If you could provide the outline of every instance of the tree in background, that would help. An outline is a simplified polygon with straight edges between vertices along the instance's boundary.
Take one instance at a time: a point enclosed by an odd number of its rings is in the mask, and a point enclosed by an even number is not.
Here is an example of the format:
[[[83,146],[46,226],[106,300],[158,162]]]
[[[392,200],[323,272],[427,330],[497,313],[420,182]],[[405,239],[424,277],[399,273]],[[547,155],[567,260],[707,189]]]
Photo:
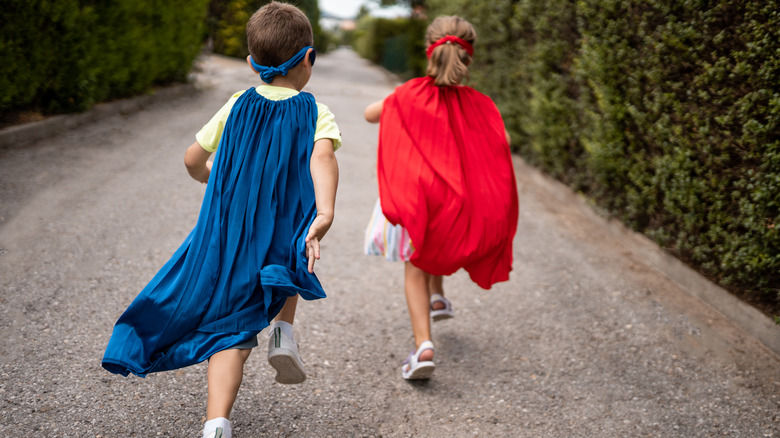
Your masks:
[[[209,10],[207,22],[209,33],[209,44],[214,52],[231,57],[244,58],[249,55],[246,40],[246,23],[253,13],[261,7],[271,2],[271,0],[211,0],[209,4]],[[286,2],[299,7],[307,16],[312,24],[315,49],[321,53],[326,52],[328,43],[327,38],[320,25],[320,12],[317,0],[298,0]]]
[[[426,0],[373,0],[378,3],[382,6],[391,6],[398,5],[405,6],[409,7],[413,11],[420,8],[425,8]]]
[[[384,6],[402,5],[411,8],[410,17],[383,18],[370,15],[369,9],[365,4],[361,7],[356,20],[356,29],[351,34],[351,45],[359,55],[380,65],[404,78],[409,78],[422,75],[425,70],[427,63],[425,55],[425,32],[428,22],[424,13],[423,0],[372,0],[378,4]]]

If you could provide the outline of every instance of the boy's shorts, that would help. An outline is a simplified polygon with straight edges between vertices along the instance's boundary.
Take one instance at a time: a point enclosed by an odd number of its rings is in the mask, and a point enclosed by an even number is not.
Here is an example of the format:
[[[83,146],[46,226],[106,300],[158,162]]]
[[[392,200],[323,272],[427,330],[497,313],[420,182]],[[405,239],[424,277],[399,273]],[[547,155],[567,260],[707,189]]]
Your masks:
[[[254,348],[258,346],[258,342],[256,334],[255,336],[248,340],[242,343],[236,345],[230,348],[231,349],[250,349]]]

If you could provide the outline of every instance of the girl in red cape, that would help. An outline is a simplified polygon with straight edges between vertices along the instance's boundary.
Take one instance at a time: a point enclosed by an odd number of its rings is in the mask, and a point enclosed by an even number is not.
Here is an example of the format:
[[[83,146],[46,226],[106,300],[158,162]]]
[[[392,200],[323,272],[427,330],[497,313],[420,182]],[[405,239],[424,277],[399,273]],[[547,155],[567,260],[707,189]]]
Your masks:
[[[498,109],[489,97],[461,83],[467,76],[476,34],[471,24],[456,15],[435,18],[426,32],[428,63],[426,76],[408,81],[383,100],[369,105],[364,114],[367,121],[379,124],[378,168],[379,202],[366,234],[366,251],[370,254],[383,254],[389,259],[405,261],[405,291],[416,348],[402,365],[402,378],[407,379],[428,379],[435,368],[430,321],[453,317],[451,303],[443,296],[442,277],[464,268],[475,283],[488,290],[495,282],[508,281],[512,263],[512,241],[516,231],[518,215],[517,191],[509,145],[509,137]]]

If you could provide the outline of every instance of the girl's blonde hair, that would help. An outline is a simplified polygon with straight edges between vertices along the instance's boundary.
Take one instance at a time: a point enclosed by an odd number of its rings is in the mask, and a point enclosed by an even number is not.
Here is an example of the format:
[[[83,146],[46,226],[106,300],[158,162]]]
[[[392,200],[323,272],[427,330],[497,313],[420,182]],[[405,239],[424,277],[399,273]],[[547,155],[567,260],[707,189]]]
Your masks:
[[[442,44],[434,49],[428,61],[426,75],[434,78],[435,85],[440,86],[458,85],[469,76],[468,66],[472,57],[460,45],[452,43],[450,44]],[[476,33],[472,25],[463,18],[456,16],[439,16],[428,26],[426,34],[426,47],[431,45],[440,39],[448,35],[456,36],[473,45],[476,39]]]

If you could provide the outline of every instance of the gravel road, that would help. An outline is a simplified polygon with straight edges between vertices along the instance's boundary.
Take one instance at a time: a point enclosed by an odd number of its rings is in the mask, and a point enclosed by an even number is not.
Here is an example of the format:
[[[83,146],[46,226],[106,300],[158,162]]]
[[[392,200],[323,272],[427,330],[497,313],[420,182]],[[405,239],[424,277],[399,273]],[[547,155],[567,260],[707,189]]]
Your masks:
[[[520,212],[512,279],[487,292],[473,285],[461,271],[444,282],[457,317],[433,325],[437,368],[433,380],[413,384],[400,379],[399,364],[413,346],[403,293],[402,265],[362,255],[363,231],[377,195],[375,169],[377,127],[363,122],[362,108],[392,91],[394,79],[345,48],[319,58],[308,90],[336,114],[345,144],[337,153],[341,171],[336,220],[323,245],[323,259],[316,267],[329,298],[300,304],[296,330],[310,377],[303,385],[287,386],[275,383],[262,346],[250,359],[232,418],[235,437],[780,437],[780,357],[648,265],[642,254],[630,251],[578,197],[516,159]],[[0,431],[4,437],[198,437],[205,410],[205,364],[142,378],[113,376],[99,366],[114,321],[192,229],[205,188],[188,177],[181,159],[197,131],[232,93],[258,82],[244,62],[209,55],[202,60],[198,80],[202,91],[129,114],[118,114],[24,147],[0,149]]]

